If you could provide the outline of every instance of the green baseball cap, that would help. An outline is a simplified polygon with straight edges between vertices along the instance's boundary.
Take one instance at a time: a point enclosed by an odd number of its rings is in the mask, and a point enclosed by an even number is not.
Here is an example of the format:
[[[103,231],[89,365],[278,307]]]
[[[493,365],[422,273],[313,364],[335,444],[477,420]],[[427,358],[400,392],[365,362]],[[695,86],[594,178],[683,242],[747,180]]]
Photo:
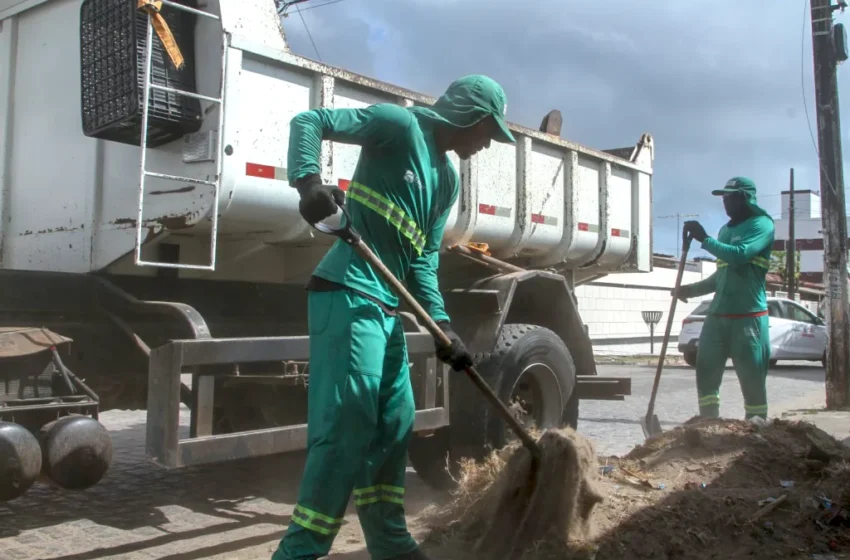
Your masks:
[[[743,194],[748,205],[755,214],[770,216],[765,210],[758,206],[757,199],[757,191],[754,181],[746,177],[739,176],[729,179],[723,188],[712,191],[712,195],[719,196],[723,196],[729,194],[739,193]]]
[[[431,109],[450,124],[462,128],[474,125],[488,116],[492,116],[498,125],[498,131],[493,139],[503,143],[516,143],[505,119],[507,104],[506,96],[502,87],[495,80],[483,75],[468,75],[453,82],[444,93],[434,104]]]
[[[740,192],[747,198],[756,196],[756,187],[754,182],[750,178],[740,176],[729,179],[723,188],[714,190],[712,191],[712,195],[721,196]]]

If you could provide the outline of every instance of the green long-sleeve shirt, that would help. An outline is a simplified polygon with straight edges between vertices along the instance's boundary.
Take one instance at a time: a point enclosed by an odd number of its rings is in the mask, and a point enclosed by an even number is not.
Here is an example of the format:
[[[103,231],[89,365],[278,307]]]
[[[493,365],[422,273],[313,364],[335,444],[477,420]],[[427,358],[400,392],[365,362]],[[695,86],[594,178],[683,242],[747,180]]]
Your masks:
[[[433,124],[414,111],[393,104],[380,104],[361,109],[317,109],[298,114],[291,120],[288,159],[288,173],[291,184],[309,174],[320,173],[321,140],[361,145],[361,154],[346,196],[346,203],[353,227],[395,276],[405,282],[413,295],[435,321],[448,321],[437,278],[440,248],[447,219],[458,195],[459,177],[450,160],[436,149]],[[346,243],[337,240],[313,273],[327,280],[339,283],[374,297],[391,307],[398,306],[398,299],[385,282]]]
[[[707,237],[702,244],[702,248],[717,258],[717,271],[704,280],[682,287],[682,296],[687,297],[696,297],[716,293],[707,313],[718,315],[741,315],[763,311],[767,309],[765,284],[775,232],[773,220],[766,215],[756,215],[734,226],[727,224],[722,227],[717,238]]]

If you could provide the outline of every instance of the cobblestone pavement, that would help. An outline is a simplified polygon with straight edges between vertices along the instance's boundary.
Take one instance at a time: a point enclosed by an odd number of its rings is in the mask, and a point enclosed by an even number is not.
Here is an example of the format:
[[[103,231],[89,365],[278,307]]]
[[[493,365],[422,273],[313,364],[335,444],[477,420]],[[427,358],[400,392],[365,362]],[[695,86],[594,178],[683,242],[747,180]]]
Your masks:
[[[113,437],[113,463],[106,477],[96,486],[84,492],[75,493],[38,484],[21,498],[0,506],[0,560],[60,559],[64,560],[125,559],[129,560],[268,559],[289,522],[296,495],[304,457],[302,453],[246,460],[220,465],[169,471],[147,462],[144,451],[144,411],[107,411],[100,418]],[[352,507],[337,540],[337,548],[346,551],[362,549],[362,534]],[[410,511],[419,511],[436,497],[411,471],[408,486]],[[368,560],[368,555],[361,553],[339,555],[340,560]],[[188,410],[183,419],[184,437],[188,436]]]
[[[129,560],[268,559],[289,522],[304,455],[300,453],[169,472],[145,461],[143,411],[108,411],[100,417],[113,436],[114,462],[103,482],[86,492],[74,493],[37,484],[22,498],[0,506],[0,560],[60,559],[64,560],[125,559]],[[600,453],[621,454],[644,439],[638,419],[644,414],[655,368],[628,366],[600,366],[600,376],[629,375],[633,380],[633,395],[624,402],[584,401],[580,416],[580,430],[595,440]],[[784,403],[793,401],[797,405],[823,390],[823,368],[793,365],[772,369],[769,382],[772,415],[780,415]],[[657,403],[657,412],[665,429],[689,418],[695,413],[694,370],[682,367],[666,368]],[[352,508],[338,538],[333,556],[342,560],[369,560],[362,546],[362,535]],[[408,477],[407,511],[412,515],[445,496],[426,487],[411,470]],[[731,417],[743,417],[743,406],[734,372],[728,371],[722,392],[722,412]]]

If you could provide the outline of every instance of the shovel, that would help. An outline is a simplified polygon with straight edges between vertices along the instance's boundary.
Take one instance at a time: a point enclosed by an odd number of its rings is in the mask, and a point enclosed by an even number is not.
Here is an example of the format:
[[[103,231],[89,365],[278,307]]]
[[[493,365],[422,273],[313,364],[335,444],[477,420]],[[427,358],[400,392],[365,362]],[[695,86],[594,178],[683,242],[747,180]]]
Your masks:
[[[660,382],[661,375],[672,328],[678,297],[674,296],[671,301],[665,333],[662,344],[649,403],[646,415],[640,421],[646,439],[657,437],[663,433],[658,417],[654,412],[656,398]],[[684,269],[692,238],[687,233],[683,238],[683,244],[675,284],[676,292],[681,287]]]
[[[345,218],[345,225],[341,227],[333,227],[323,223],[311,224],[314,228],[323,233],[335,236],[351,246],[394,290],[410,307],[431,335],[443,346],[451,346],[451,341],[442,330],[394,275],[363,241],[361,237],[351,226],[351,220],[344,206],[339,206]],[[542,454],[540,447],[535,440],[524,428],[505,404],[501,401],[474,367],[466,368],[465,373],[515,433],[531,454],[532,461],[532,474],[538,470]]]
[[[541,532],[564,522],[561,508],[552,506],[574,499],[580,489],[575,485],[579,482],[565,484],[565,469],[573,468],[578,459],[578,453],[572,441],[556,431],[548,431],[536,442],[483,379],[473,365],[465,369],[465,373],[508,426],[516,433],[524,447],[513,454],[505,468],[509,476],[493,509],[493,518],[487,530],[482,533],[474,547],[479,557],[495,560],[514,560],[517,556],[516,550],[526,550]],[[442,345],[450,347],[451,341],[402,284],[361,239],[360,235],[352,229],[350,219],[344,206],[340,206],[347,223],[341,227],[332,227],[322,223],[312,224],[318,231],[335,236],[351,246],[394,290],[411,308],[432,336]],[[594,503],[583,504],[588,514]]]

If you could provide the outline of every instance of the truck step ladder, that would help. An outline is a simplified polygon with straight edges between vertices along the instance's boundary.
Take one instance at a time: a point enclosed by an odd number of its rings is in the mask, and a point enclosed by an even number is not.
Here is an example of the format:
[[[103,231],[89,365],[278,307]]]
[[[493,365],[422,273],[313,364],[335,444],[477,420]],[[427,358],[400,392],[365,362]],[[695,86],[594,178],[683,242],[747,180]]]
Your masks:
[[[145,66],[143,111],[142,116],[141,153],[138,208],[136,228],[135,257],[134,261],[136,266],[214,271],[216,263],[217,233],[219,213],[218,208],[220,194],[223,154],[224,102],[226,78],[226,66],[228,47],[228,34],[222,29],[221,81],[219,94],[216,98],[152,83],[152,55],[154,35],[153,30],[152,15],[148,15]],[[208,265],[184,264],[143,260],[141,255],[142,243],[142,233],[145,228],[143,213],[144,209],[146,181],[149,177],[211,186],[214,190],[211,221],[210,257]],[[155,172],[147,169],[147,148],[150,96],[152,90],[186,96],[218,105],[218,122],[215,177],[213,181]],[[164,7],[180,10],[211,19],[220,21],[220,16],[167,0],[161,0]]]

